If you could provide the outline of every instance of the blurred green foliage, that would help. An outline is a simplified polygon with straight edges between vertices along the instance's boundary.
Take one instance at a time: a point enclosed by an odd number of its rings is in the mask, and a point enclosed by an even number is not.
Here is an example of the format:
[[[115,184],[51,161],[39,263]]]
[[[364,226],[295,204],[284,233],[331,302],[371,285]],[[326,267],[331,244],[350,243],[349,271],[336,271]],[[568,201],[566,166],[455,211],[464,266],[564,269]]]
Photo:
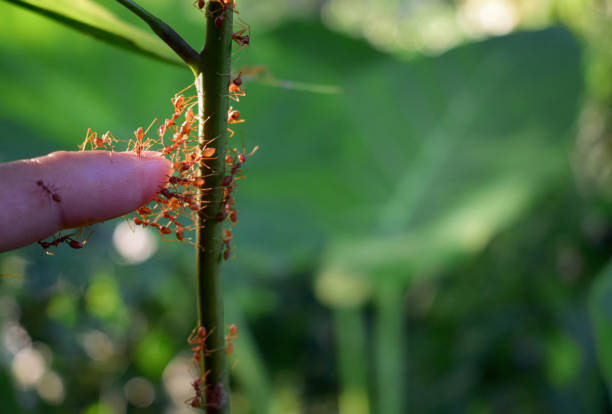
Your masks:
[[[409,61],[381,52],[362,40],[330,30],[311,14],[294,21],[285,6],[263,14],[250,5],[239,16],[252,26],[252,46],[235,55],[235,67],[264,64],[277,79],[339,86],[342,94],[318,94],[246,82],[247,96],[237,104],[246,123],[235,128],[235,145],[261,148],[248,162],[237,192],[240,220],[235,230],[236,255],[225,265],[226,321],[240,326],[231,363],[235,413],[609,412],[609,393],[611,332],[608,263],[612,238],[612,212],[605,196],[576,184],[573,173],[585,167],[573,157],[574,140],[585,124],[578,121],[592,86],[582,67],[589,40],[557,27],[521,32],[465,44],[433,58],[416,54]],[[0,279],[0,401],[9,412],[73,412],[94,413],[183,412],[192,376],[187,338],[195,323],[193,252],[186,244],[162,243],[152,259],[130,266],[111,241],[117,221],[100,225],[82,252],[60,250],[51,258],[34,246],[0,255],[0,273],[23,275]],[[76,150],[88,127],[126,138],[138,127],[170,113],[169,97],[192,81],[189,72],[100,44],[35,15],[1,3],[0,68],[0,161],[40,155],[56,149]],[[144,3],[196,45],[201,44],[202,22],[189,2],[152,2]],[[155,398],[125,385],[141,376],[153,386]],[[123,9],[112,6],[119,16],[134,21]]]

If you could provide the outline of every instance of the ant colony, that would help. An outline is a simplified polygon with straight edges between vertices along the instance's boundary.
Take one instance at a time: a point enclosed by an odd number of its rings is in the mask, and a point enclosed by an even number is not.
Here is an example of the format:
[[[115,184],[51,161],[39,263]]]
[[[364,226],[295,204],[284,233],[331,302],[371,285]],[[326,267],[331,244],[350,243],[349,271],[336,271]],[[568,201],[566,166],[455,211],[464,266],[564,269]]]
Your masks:
[[[127,219],[135,225],[157,229],[163,240],[175,240],[194,244],[189,232],[195,230],[196,216],[207,204],[207,193],[212,189],[206,186],[207,175],[201,173],[206,168],[201,168],[207,161],[220,156],[224,157],[227,172],[221,181],[223,189],[222,211],[216,217],[208,219],[223,222],[227,219],[229,224],[223,231],[223,256],[226,261],[231,257],[232,228],[239,221],[233,196],[237,180],[244,178],[241,170],[248,157],[256,151],[257,147],[248,153],[230,147],[225,154],[217,154],[212,141],[199,145],[197,134],[200,124],[207,122],[195,114],[197,101],[196,96],[188,96],[187,92],[194,86],[190,86],[177,93],[171,100],[173,114],[162,123],[155,120],[145,129],[139,127],[134,132],[134,138],[127,140],[118,139],[109,130],[101,135],[91,129],[87,130],[85,140],[79,145],[80,150],[109,150],[111,158],[119,143],[127,144],[126,150],[140,156],[143,151],[160,151],[172,164],[172,173],[158,195],[149,203],[140,207]],[[53,254],[48,249],[64,243],[75,249],[84,247],[87,241],[75,238],[83,231],[78,231],[67,235],[57,234],[49,241],[38,241],[48,254]],[[243,88],[242,71],[230,78],[227,97],[237,102],[246,95]],[[234,0],[211,0],[222,4],[214,13],[214,24],[218,29],[223,23],[227,9],[237,13]],[[239,50],[250,45],[250,30],[246,24],[241,24],[241,28],[231,35]],[[60,203],[61,197],[56,190],[40,179],[36,184],[41,192],[53,202]],[[240,112],[230,105],[225,121],[229,124],[238,124],[246,122],[240,116]],[[204,8],[205,1],[196,0],[193,5],[200,10]],[[160,124],[155,135],[150,132],[156,123]],[[227,128],[230,139],[234,134],[234,130]]]

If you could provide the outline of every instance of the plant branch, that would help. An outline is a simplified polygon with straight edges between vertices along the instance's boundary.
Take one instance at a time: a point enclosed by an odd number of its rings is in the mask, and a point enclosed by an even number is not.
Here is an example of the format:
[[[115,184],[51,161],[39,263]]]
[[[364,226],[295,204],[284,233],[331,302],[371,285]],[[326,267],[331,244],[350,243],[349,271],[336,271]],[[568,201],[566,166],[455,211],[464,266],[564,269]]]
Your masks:
[[[206,348],[213,351],[203,357],[202,375],[207,372],[205,378],[206,402],[206,413],[211,414],[229,414],[229,387],[225,348],[222,286],[221,279],[221,262],[223,255],[223,224],[218,218],[223,212],[224,187],[220,184],[225,174],[225,159],[227,140],[228,89],[230,80],[231,62],[232,24],[233,15],[231,7],[226,7],[220,2],[207,1],[206,9],[207,23],[205,44],[196,75],[196,85],[199,107],[199,144],[201,149],[215,147],[215,157],[202,162],[199,175],[206,176],[206,183],[198,195],[203,207],[198,214],[196,230],[198,317],[201,326],[205,327],[209,335],[206,341]],[[215,19],[222,14],[221,24],[215,24]]]
[[[167,24],[147,11],[131,0],[115,0],[119,3],[123,5],[147,23],[151,28],[167,45],[171,47],[184,62],[193,70],[198,64],[200,57],[196,50],[191,47],[180,35]]]

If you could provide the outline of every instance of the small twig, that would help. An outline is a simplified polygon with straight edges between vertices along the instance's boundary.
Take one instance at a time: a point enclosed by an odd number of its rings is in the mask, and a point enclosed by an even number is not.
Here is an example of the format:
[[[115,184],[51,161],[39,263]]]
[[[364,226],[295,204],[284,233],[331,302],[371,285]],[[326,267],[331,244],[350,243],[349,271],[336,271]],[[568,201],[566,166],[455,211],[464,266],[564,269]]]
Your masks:
[[[201,59],[197,51],[190,46],[177,32],[164,22],[147,11],[131,0],[115,0],[119,3],[123,5],[147,23],[156,34],[177,53],[177,54],[194,72]]]

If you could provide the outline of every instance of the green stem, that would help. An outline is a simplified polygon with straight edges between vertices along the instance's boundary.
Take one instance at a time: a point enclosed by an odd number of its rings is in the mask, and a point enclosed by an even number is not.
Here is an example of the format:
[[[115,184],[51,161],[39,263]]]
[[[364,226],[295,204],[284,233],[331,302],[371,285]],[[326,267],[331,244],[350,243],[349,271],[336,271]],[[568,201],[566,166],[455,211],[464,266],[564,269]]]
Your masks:
[[[177,54],[194,72],[200,60],[200,58],[196,50],[191,47],[180,35],[164,22],[147,11],[131,0],[115,0],[119,3],[123,5],[147,23],[156,34],[177,53]]]
[[[206,410],[208,414],[229,413],[229,388],[225,349],[222,287],[221,278],[221,262],[223,254],[223,224],[217,218],[223,211],[224,190],[221,184],[225,171],[225,157],[227,142],[228,89],[230,80],[231,59],[232,23],[233,17],[231,7],[224,11],[221,3],[208,1],[207,6],[207,24],[205,45],[197,67],[196,86],[198,96],[200,125],[199,130],[199,147],[215,147],[215,157],[202,163],[199,174],[206,177],[205,189],[201,190],[200,199],[205,207],[198,213],[196,229],[198,317],[201,326],[205,327],[210,334],[206,340],[206,348],[213,351],[203,357],[202,373],[206,372],[205,387],[207,391]],[[215,24],[215,18],[223,13],[225,17],[218,28]]]
[[[190,46],[170,27],[131,0],[117,0],[147,23],[159,37],[163,40],[184,60],[194,73],[198,100],[198,115],[199,123],[198,136],[200,151],[206,148],[215,148],[215,156],[200,163],[200,175],[207,180],[199,191],[198,200],[203,207],[198,213],[196,223],[196,258],[198,325],[206,328],[205,353],[200,359],[205,398],[202,404],[208,414],[226,414],[230,413],[228,372],[227,372],[223,298],[221,278],[221,262],[223,255],[223,223],[216,218],[223,212],[224,189],[221,182],[225,174],[225,159],[227,140],[228,89],[230,80],[231,62],[233,9],[217,1],[208,1],[206,5],[206,18],[207,24],[205,46],[199,54]]]
[[[405,333],[403,329],[404,321],[403,303],[405,292],[405,288],[402,283],[394,280],[381,282],[377,290],[376,301],[376,313],[374,343],[374,352],[376,363],[376,379],[377,401],[375,412],[386,413],[401,413],[406,412],[407,388],[406,382],[405,357],[406,344],[404,343]]]
[[[370,414],[370,398],[368,394],[368,374],[366,369],[367,353],[365,325],[362,314],[362,309],[356,307],[340,308],[334,309],[334,318],[336,338],[336,352],[338,359],[338,365],[340,388],[338,413],[343,414]]]

